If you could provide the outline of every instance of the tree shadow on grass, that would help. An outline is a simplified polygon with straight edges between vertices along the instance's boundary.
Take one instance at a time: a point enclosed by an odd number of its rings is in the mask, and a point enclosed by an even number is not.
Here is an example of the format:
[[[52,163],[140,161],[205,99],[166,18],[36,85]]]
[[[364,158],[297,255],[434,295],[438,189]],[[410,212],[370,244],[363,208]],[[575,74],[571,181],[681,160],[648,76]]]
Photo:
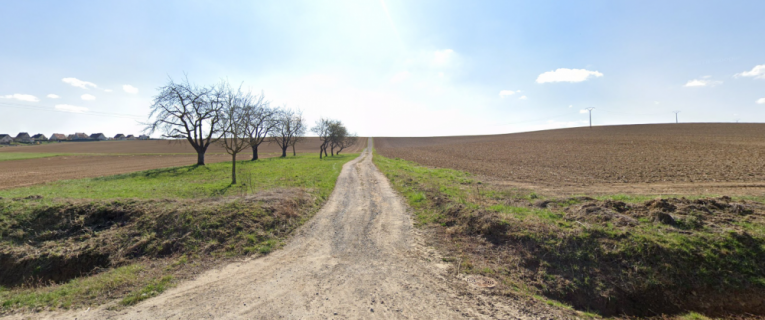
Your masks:
[[[175,167],[156,169],[124,174],[117,175],[104,177],[94,178],[95,181],[104,181],[119,180],[123,179],[139,177],[152,178],[158,178],[161,176],[171,176],[175,177],[183,175],[194,171],[203,169],[209,171],[211,170],[208,167],[200,165],[191,165],[189,166]]]
[[[229,184],[224,187],[219,189],[217,189],[213,190],[210,195],[212,197],[224,196],[228,191],[230,189],[235,186],[231,184]]]

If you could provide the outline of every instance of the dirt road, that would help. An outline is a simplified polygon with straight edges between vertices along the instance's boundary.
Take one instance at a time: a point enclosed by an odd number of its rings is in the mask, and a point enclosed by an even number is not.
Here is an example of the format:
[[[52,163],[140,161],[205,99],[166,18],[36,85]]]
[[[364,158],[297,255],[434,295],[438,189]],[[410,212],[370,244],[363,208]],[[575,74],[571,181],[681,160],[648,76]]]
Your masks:
[[[185,319],[192,318],[239,319],[314,319],[445,319],[480,318],[516,319],[533,318],[535,314],[507,304],[507,298],[477,295],[480,289],[471,289],[466,282],[453,276],[454,269],[444,263],[436,253],[422,244],[421,237],[413,226],[405,205],[373,163],[371,152],[365,151],[360,157],[344,166],[330,199],[311,221],[304,225],[284,248],[263,258],[231,264],[219,270],[210,271],[159,296],[122,311],[110,311],[103,307],[97,310],[81,311],[64,314],[34,315],[41,318],[98,319]]]

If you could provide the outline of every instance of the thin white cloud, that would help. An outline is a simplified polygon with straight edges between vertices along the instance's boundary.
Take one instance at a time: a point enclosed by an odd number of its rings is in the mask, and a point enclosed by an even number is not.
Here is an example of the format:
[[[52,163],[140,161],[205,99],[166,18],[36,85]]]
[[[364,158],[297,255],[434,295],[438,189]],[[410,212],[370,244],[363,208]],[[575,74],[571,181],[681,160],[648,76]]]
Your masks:
[[[63,78],[62,81],[73,86],[85,89],[89,89],[90,87],[94,88],[98,88],[96,84],[90,82],[84,81],[74,78]]]
[[[519,100],[527,100],[528,99],[527,96],[524,95],[520,97]]]
[[[765,98],[761,98],[757,100],[756,103],[759,104],[765,104]]]
[[[509,90],[502,90],[499,92],[499,96],[502,98],[515,94],[515,91]]]
[[[390,80],[390,82],[395,83],[401,82],[409,78],[410,74],[408,71],[401,71],[403,72],[396,73]]]
[[[48,93],[47,98],[53,99],[57,99],[61,97],[55,94],[49,94]]]
[[[84,94],[80,96],[82,100],[91,101],[96,99],[96,97],[92,95],[88,94]]]
[[[752,70],[736,74],[734,77],[752,77],[756,79],[765,79],[765,64],[761,65],[759,65],[755,66]]]
[[[576,83],[585,81],[592,77],[601,77],[604,75],[597,71],[592,71],[584,69],[576,69],[560,68],[553,71],[543,72],[545,73],[540,74],[536,80],[537,84],[538,83],[567,82]]]
[[[138,89],[138,88],[125,84],[127,85],[123,85],[123,90],[128,93],[133,94],[137,94],[139,90]]]
[[[572,108],[573,106],[574,105],[569,105],[568,108]]]
[[[579,112],[580,114],[584,114],[589,112],[589,111],[585,109],[581,109]]]
[[[61,105],[57,105],[56,104],[55,109],[61,111],[75,113],[83,113],[88,111],[88,108],[70,105],[62,104]]]
[[[105,90],[103,91],[109,93],[114,91],[111,89],[103,89]]]
[[[433,63],[436,65],[445,65],[449,63],[453,58],[455,52],[451,49],[445,49],[443,50],[438,50],[433,53]]]
[[[14,95],[10,95],[0,96],[0,98],[9,99],[13,99],[21,101],[36,102],[40,101],[39,100],[38,98],[32,95],[24,94],[12,94]]]
[[[696,79],[690,80],[683,86],[686,87],[708,87],[706,86],[712,87],[723,83],[722,81],[706,80],[710,77],[706,76],[702,78],[704,79]]]

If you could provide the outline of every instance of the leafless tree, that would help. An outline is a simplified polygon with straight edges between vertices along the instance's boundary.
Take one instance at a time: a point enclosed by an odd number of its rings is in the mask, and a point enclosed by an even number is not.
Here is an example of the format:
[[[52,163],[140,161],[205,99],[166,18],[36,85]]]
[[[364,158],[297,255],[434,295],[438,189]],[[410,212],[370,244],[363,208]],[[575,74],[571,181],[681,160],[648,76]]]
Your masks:
[[[347,135],[347,129],[343,126],[341,121],[335,120],[330,123],[329,127],[330,133],[330,142],[329,146],[330,146],[331,155],[334,156],[335,154],[335,148],[338,148],[340,143],[344,140]]]
[[[310,130],[317,135],[321,143],[319,155],[320,155],[320,159],[327,154],[326,150],[328,146],[331,142],[331,138],[330,125],[332,124],[333,120],[322,118],[315,122],[315,126]]]
[[[221,109],[221,130],[220,143],[224,148],[232,157],[232,185],[237,183],[236,168],[236,155],[250,147],[248,132],[248,113],[251,109],[247,107],[255,100],[251,94],[247,93],[243,93],[241,89],[234,91],[226,84],[223,99],[223,106]]]
[[[304,125],[304,121],[302,115],[302,111],[298,110],[297,111],[285,108],[281,108],[281,109],[276,117],[276,126],[271,132],[271,142],[276,143],[282,151],[281,157],[286,157],[286,152],[290,145],[294,145],[299,136],[300,136],[305,132]]]
[[[278,113],[278,109],[272,108],[271,109],[269,101],[264,101],[264,96],[261,92],[260,96],[253,97],[252,102],[247,107],[248,111],[246,112],[247,122],[247,132],[248,142],[252,150],[252,161],[258,160],[258,147],[267,140],[269,133],[273,130],[277,123],[275,118]]]
[[[335,153],[339,155],[341,151],[352,146],[356,145],[358,142],[358,136],[354,133],[349,133],[341,140],[337,143],[338,148],[339,148],[337,152]]]
[[[158,95],[154,97],[148,122],[144,131],[150,135],[157,131],[161,131],[166,138],[185,139],[189,142],[198,154],[197,165],[204,165],[204,157],[209,145],[217,140],[217,134],[220,129],[220,117],[222,105],[222,90],[223,84],[211,87],[201,87],[191,84],[186,77],[182,82],[177,83],[170,79],[166,85],[160,88]]]
[[[306,126],[305,119],[303,118],[302,111],[298,111],[293,120],[293,129],[294,133],[291,140],[289,144],[292,146],[293,156],[296,156],[296,144],[304,140],[305,140],[305,134],[307,129]]]

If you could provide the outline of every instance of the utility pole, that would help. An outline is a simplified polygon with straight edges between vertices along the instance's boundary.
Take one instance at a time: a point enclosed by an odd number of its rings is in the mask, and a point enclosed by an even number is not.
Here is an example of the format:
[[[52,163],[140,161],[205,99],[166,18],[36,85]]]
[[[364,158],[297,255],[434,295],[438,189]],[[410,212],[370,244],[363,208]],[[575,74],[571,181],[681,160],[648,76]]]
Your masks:
[[[680,111],[673,111],[674,114],[675,112],[676,118],[676,123],[679,123],[678,118],[678,113],[679,115]]]
[[[586,109],[589,113],[589,127],[592,128],[592,110],[596,109],[593,107],[589,108],[586,108]]]

